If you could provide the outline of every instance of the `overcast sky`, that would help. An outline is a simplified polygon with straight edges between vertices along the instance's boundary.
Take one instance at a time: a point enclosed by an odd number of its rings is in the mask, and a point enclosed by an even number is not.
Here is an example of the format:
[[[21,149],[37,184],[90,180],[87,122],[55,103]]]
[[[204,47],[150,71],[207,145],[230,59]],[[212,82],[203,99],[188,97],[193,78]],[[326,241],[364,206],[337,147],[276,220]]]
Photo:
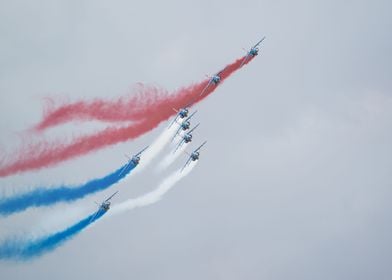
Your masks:
[[[104,1],[10,1],[0,0],[0,151],[10,153],[19,145],[22,132],[39,121],[42,115],[43,97],[50,96],[63,100],[91,99],[95,97],[114,98],[127,94],[134,83],[142,82],[161,86],[170,90],[201,80],[205,75],[214,73],[240,56],[263,36],[267,36],[258,57],[228,79],[208,98],[196,107],[199,111],[196,120],[202,123],[194,136],[194,146],[206,139],[208,143],[196,168],[157,204],[125,213],[97,224],[53,252],[28,263],[0,262],[0,279],[328,279],[391,279],[392,183],[392,55],[392,22],[390,1],[305,1]],[[164,124],[147,135],[50,168],[0,179],[0,185],[6,192],[28,187],[66,183],[77,183],[106,174],[124,163],[123,154],[135,152],[150,142],[164,129]],[[41,234],[57,228],[81,206],[94,211],[93,200],[102,200],[112,189],[74,204],[32,210],[0,220],[0,236],[6,236],[10,232]],[[119,202],[154,189],[167,174],[183,164],[187,158],[181,157],[168,172],[156,173],[153,166],[116,187],[121,193],[112,203]],[[95,129],[96,123],[54,129],[50,137],[65,137]]]

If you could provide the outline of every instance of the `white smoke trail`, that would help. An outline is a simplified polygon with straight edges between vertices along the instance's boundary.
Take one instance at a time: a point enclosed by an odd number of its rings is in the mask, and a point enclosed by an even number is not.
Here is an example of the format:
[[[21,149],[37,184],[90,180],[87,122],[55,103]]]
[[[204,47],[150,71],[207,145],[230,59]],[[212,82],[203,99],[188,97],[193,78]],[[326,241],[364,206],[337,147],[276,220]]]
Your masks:
[[[134,208],[147,206],[155,203],[159,201],[175,184],[190,173],[196,165],[197,161],[192,161],[183,171],[179,170],[176,171],[163,180],[163,182],[154,190],[146,194],[134,199],[130,199],[119,204],[113,206],[109,212],[103,217],[109,217],[113,215],[122,213],[126,211],[134,209]]]
[[[165,169],[169,166],[181,155],[182,155],[189,143],[184,143],[176,152],[172,152],[165,156],[165,158],[161,161],[157,167],[157,171],[161,171]]]
[[[169,128],[165,128],[164,130],[158,137],[149,147],[146,151],[142,153],[140,162],[133,172],[134,173],[136,173],[142,171],[163,149],[170,141],[178,128],[176,125],[173,125]]]
[[[123,183],[128,181],[132,176],[140,172],[150,164],[155,157],[159,155],[159,154],[169,142],[175,133],[178,128],[174,124],[169,128],[164,128],[164,130],[152,144],[150,144],[148,148],[141,154],[140,158],[140,162],[134,170],[122,180]]]

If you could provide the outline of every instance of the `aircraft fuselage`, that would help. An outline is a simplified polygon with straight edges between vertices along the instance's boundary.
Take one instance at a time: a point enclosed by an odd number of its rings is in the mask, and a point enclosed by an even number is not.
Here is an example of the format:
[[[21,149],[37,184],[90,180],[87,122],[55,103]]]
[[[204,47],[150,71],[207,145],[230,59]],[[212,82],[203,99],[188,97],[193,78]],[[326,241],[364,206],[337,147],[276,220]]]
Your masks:
[[[189,129],[190,125],[190,122],[188,121],[184,122],[183,122],[181,126],[182,129],[185,130]]]
[[[195,152],[191,154],[191,157],[192,161],[195,161],[199,159],[199,154],[200,156],[199,152]]]
[[[188,143],[192,141],[192,135],[190,134],[186,134],[184,137],[185,144],[186,143]]]
[[[103,204],[102,202],[101,209],[106,212],[107,211],[110,209],[110,202],[104,202]]]
[[[136,165],[138,165],[140,161],[140,157],[139,156],[135,156],[132,158],[132,162]]]
[[[212,78],[212,81],[216,86],[220,81],[221,80],[220,76],[217,75]]]
[[[258,49],[256,48],[254,48],[250,50],[249,54],[253,56],[257,56],[258,54]]]
[[[189,112],[188,109],[181,109],[179,113],[179,117],[182,118],[186,118],[187,117]]]

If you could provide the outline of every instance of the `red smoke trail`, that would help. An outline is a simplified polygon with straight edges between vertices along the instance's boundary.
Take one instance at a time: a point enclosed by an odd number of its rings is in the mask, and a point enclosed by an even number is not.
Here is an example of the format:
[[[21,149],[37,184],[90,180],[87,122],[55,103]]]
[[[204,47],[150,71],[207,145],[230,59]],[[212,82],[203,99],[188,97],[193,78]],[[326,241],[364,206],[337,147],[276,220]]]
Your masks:
[[[159,100],[167,98],[169,94],[168,92],[162,89],[150,86],[146,86],[140,83],[139,83],[134,95],[132,96],[122,97],[116,100],[109,101],[100,99],[95,99],[91,101],[80,101],[72,103],[64,104],[57,108],[55,108],[54,103],[52,99],[47,99],[47,102],[43,120],[35,127],[35,132],[40,132],[55,126],[72,121],[94,120],[108,122],[136,121],[144,118],[143,112],[147,106],[154,106],[154,103],[159,103]]]
[[[108,101],[100,99],[95,99],[91,101],[80,101],[62,105],[55,109],[53,100],[49,99],[48,100],[43,120],[35,127],[36,132],[43,131],[54,126],[75,120],[81,121],[84,120],[93,120],[109,122],[130,121],[137,121],[143,119],[147,113],[156,112],[161,105],[159,99],[166,99],[169,93],[161,89],[146,86],[138,83],[137,94],[130,97],[123,97],[113,101]],[[243,58],[227,66],[221,74],[222,81],[239,68]],[[197,88],[195,93],[194,89],[185,88],[177,91],[174,95],[187,90],[191,97],[197,98]],[[200,92],[207,85],[208,81],[205,81],[195,86],[199,86]],[[215,88],[215,86],[211,86],[204,94],[209,95]],[[188,105],[186,103],[173,108],[178,108]],[[253,58],[252,56],[245,64],[249,63]],[[196,99],[196,102],[201,99]],[[150,109],[147,112],[146,108]]]
[[[192,102],[196,103],[203,99],[215,90],[216,86],[212,84],[201,97],[200,93],[208,83],[208,80],[191,86],[180,89],[173,94],[168,94],[165,90],[154,88],[149,88],[140,92],[137,96],[132,98],[127,102],[123,103],[119,101],[103,103],[103,101],[85,102],[80,102],[64,105],[52,112],[48,114],[42,123],[46,123],[42,129],[71,120],[80,119],[95,119],[109,121],[127,121],[131,120],[135,122],[130,125],[119,128],[109,128],[93,134],[79,137],[68,143],[57,142],[51,143],[44,141],[35,145],[28,145],[26,149],[21,149],[15,153],[16,157],[12,162],[3,164],[0,168],[0,177],[11,175],[20,172],[48,167],[69,159],[121,142],[136,138],[158,126],[161,122],[176,114],[171,108],[181,108]],[[242,57],[226,67],[221,74],[221,83],[238,69],[244,57]]]

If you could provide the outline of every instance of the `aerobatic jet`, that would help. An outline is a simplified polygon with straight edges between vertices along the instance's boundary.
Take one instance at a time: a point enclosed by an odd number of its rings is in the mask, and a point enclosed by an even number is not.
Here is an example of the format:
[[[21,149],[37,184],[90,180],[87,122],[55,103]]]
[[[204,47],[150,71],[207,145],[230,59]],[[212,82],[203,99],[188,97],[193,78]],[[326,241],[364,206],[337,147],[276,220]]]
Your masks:
[[[177,110],[173,108],[173,110],[177,112],[177,116],[182,119],[187,117],[189,112],[188,106],[183,108],[182,108],[179,110]]]
[[[178,124],[180,125],[172,139],[172,142],[176,136],[177,136],[180,131],[181,130],[185,131],[189,129],[190,127],[190,120],[194,115],[197,111],[194,112],[187,118],[180,123]]]
[[[188,143],[192,141],[192,137],[193,137],[192,133],[200,124],[200,123],[198,124],[185,134],[186,135],[181,136],[182,138],[180,142],[178,144],[175,150],[174,149],[174,154],[184,143]]]
[[[250,58],[258,55],[259,47],[258,49],[259,44],[267,37],[264,36],[261,40],[250,49],[242,62],[240,66],[241,68]]]
[[[171,123],[168,128],[169,128],[176,122],[177,122],[178,119],[183,119],[187,117],[188,117],[189,112],[189,108],[190,104],[185,107],[180,109],[181,110],[178,110],[174,108],[173,109],[177,114],[173,121]]]
[[[189,156],[189,157],[185,164],[181,170],[182,171],[183,171],[185,167],[189,165],[191,161],[197,161],[199,158],[200,154],[199,150],[205,145],[207,141],[206,141],[202,144],[190,154],[186,152]]]
[[[128,155],[124,155],[128,158],[128,162],[126,166],[124,166],[124,167],[119,174],[119,176],[128,168],[130,164],[134,164],[135,166],[139,164],[141,155],[149,146],[146,147],[130,158]]]
[[[221,75],[220,77],[221,73],[226,69],[224,69],[222,70],[211,77],[208,78],[210,78],[208,83],[205,88],[204,88],[200,94],[201,97],[209,87],[213,84],[213,85],[217,85],[219,84],[221,80]]]
[[[110,200],[119,192],[117,191],[114,193],[100,204],[100,205],[96,202],[97,205],[99,205],[99,208],[95,214],[91,219],[90,222],[94,221],[98,214],[103,211],[103,212],[107,212],[110,208],[111,203]]]

